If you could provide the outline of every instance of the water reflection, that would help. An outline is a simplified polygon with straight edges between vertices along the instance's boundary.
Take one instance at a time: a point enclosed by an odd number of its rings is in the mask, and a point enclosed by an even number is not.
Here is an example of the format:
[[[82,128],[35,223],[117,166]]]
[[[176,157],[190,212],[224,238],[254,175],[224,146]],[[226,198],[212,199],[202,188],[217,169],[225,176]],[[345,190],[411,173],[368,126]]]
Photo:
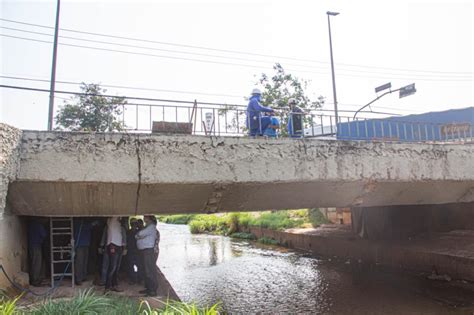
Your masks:
[[[411,292],[411,284],[398,287],[385,279],[373,279],[364,274],[363,285],[357,285],[358,281],[353,281],[350,267],[343,270],[332,264],[298,254],[282,248],[269,247],[219,236],[201,235],[191,235],[187,226],[166,225],[160,224],[161,236],[161,250],[158,264],[180,297],[186,301],[197,301],[201,304],[209,304],[221,301],[227,311],[234,314],[382,314],[464,314],[458,310],[438,305],[436,302],[416,295]]]

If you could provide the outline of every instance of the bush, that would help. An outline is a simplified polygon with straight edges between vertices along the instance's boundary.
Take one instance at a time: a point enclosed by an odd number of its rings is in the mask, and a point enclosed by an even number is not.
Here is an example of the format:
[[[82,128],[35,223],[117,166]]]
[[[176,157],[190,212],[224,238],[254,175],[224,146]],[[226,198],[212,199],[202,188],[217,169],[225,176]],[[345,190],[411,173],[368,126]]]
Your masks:
[[[256,239],[256,236],[254,234],[250,233],[241,232],[231,233],[230,237],[235,238],[241,239],[254,240]]]
[[[200,233],[204,233],[208,232],[209,233],[224,234],[228,234],[229,227],[228,222],[228,218],[222,215],[218,216],[219,215],[196,215],[189,223],[191,233],[195,234]]]
[[[250,226],[256,226],[276,230],[280,230],[302,226],[306,222],[308,221],[308,212],[305,208],[300,210],[287,210],[272,212],[265,212],[256,217],[250,213],[233,213],[221,215],[195,215],[188,223],[191,233],[195,234],[200,233],[211,233],[228,235],[240,231],[244,231]]]
[[[7,298],[6,296],[2,294],[0,298],[0,315],[9,315],[20,314],[17,310],[17,305],[16,307],[17,302],[21,297],[21,295],[12,300]]]
[[[242,230],[242,228],[247,228],[250,226],[253,219],[252,215],[249,213],[241,213],[239,217],[239,226]]]
[[[258,239],[258,242],[269,245],[280,245],[279,241],[275,240],[271,238],[265,237],[263,237]]]
[[[57,315],[68,314],[134,314],[138,309],[138,304],[133,301],[129,300],[125,303],[124,299],[118,299],[107,296],[100,296],[96,295],[92,288],[82,291],[80,291],[78,295],[71,299],[61,299],[53,300],[51,299],[47,300],[42,304],[30,312],[30,314],[40,315],[41,314]]]
[[[52,315],[75,314],[91,314],[122,315],[140,314],[147,315],[172,315],[176,314],[183,315],[218,315],[221,311],[220,302],[208,307],[199,307],[194,303],[187,303],[174,301],[170,300],[166,301],[160,301],[163,305],[161,309],[151,307],[145,300],[140,304],[131,299],[111,296],[96,295],[92,289],[88,289],[80,292],[78,295],[70,299],[48,299],[43,303],[33,308],[19,310],[16,304],[20,296],[13,300],[3,297],[0,298],[0,315],[41,315],[45,314]]]
[[[317,227],[321,225],[322,224],[327,224],[331,222],[325,217],[324,216],[318,208],[311,208],[313,209],[308,209],[308,213],[309,221],[312,225],[313,227]]]
[[[309,219],[308,218],[308,209],[300,209],[296,210],[289,210],[288,213],[290,217],[295,218],[299,218],[305,220]]]
[[[294,219],[290,218],[288,211],[284,210],[282,211],[263,213],[260,217],[253,219],[250,223],[251,226],[257,226],[274,230],[281,230],[300,226],[305,223],[303,219]]]
[[[188,303],[173,301],[168,301],[164,302],[164,307],[160,309],[153,309],[147,301],[143,301],[140,305],[139,310],[137,314],[152,315],[190,315],[216,315],[220,314],[220,303],[217,303],[209,307],[200,307],[193,303]]]
[[[196,216],[193,214],[186,214],[184,215],[175,215],[163,216],[159,216],[157,217],[159,221],[164,223],[171,224],[187,224]]]

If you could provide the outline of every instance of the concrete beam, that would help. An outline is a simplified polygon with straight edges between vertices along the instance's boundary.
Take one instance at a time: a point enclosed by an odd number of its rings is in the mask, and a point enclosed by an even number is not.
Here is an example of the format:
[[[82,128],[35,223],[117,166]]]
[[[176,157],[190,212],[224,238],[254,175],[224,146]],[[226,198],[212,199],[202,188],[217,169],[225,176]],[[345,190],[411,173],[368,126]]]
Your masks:
[[[406,205],[474,202],[474,172],[473,145],[449,144],[405,144],[281,139],[273,140],[238,138],[215,138],[192,136],[104,133],[76,133],[24,131],[21,148],[21,167],[16,181],[10,184],[9,197],[16,213],[36,215],[118,215],[133,214],[138,202],[137,213],[165,213],[235,211],[336,206],[340,207]]]

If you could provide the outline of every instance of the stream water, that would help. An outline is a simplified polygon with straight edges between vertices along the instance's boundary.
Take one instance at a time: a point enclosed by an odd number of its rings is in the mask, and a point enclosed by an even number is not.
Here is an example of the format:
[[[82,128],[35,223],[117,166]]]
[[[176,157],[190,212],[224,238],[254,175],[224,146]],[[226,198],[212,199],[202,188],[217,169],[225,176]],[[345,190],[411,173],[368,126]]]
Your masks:
[[[418,277],[368,270],[332,260],[315,258],[303,253],[292,251],[279,247],[261,245],[254,242],[235,240],[224,236],[202,235],[192,235],[186,225],[158,224],[161,233],[160,256],[158,262],[160,268],[183,301],[195,301],[202,306],[220,302],[228,313],[235,314],[420,314],[474,314],[473,302],[469,296],[472,292],[449,286],[445,283],[434,283]]]

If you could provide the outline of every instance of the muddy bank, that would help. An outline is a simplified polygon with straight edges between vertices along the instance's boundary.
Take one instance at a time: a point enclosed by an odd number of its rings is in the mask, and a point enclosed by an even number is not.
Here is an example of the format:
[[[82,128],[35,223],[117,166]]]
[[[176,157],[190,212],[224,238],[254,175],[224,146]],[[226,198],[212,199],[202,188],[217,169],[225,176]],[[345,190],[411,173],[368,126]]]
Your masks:
[[[422,236],[403,241],[370,241],[362,239],[352,233],[350,227],[338,225],[328,225],[314,229],[295,229],[284,231],[277,231],[255,227],[250,227],[247,232],[254,234],[258,238],[265,237],[275,239],[281,244],[287,247],[311,252],[316,255],[327,257],[335,256],[356,261],[360,260],[364,263],[383,266],[403,271],[412,271],[430,274],[434,271],[441,275],[445,274],[454,279],[462,279],[474,282],[474,230],[459,230]]]

